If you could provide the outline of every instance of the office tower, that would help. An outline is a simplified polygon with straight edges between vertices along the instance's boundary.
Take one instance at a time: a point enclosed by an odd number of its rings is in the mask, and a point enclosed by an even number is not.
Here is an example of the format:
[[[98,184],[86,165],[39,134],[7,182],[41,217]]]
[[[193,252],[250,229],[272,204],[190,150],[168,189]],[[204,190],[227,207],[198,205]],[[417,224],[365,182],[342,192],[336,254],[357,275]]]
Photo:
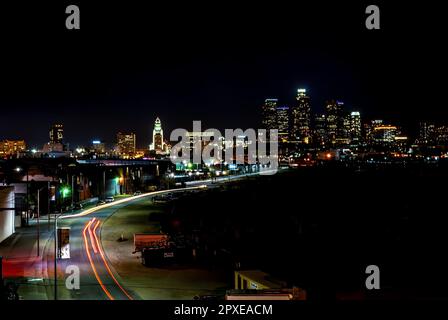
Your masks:
[[[327,128],[327,132],[329,143],[333,145],[337,144],[338,140],[344,137],[344,120],[343,107],[345,103],[333,100],[329,100],[331,101],[327,101],[326,106]]]
[[[346,145],[350,144],[351,138],[350,134],[351,128],[351,118],[350,114],[343,112],[343,124],[341,134],[337,141],[339,145]]]
[[[300,143],[307,144],[311,142],[311,129],[310,120],[311,114],[310,99],[306,93],[306,89],[298,89],[296,98],[297,102],[291,109],[291,138],[296,141]]]
[[[317,147],[324,147],[328,141],[328,139],[326,127],[326,118],[325,114],[316,114],[314,118],[314,141]]]
[[[375,127],[382,126],[383,124],[383,120],[373,120],[369,123],[364,123],[365,139],[366,143],[371,146],[374,144],[374,136],[373,138],[374,129]]]
[[[283,141],[284,142],[288,141],[289,131],[289,107],[286,106],[276,107],[276,118],[278,130],[279,141]]]
[[[93,140],[92,143],[90,150],[92,152],[98,155],[104,154],[106,153],[106,149],[105,144],[103,141],[97,140]]]
[[[432,145],[435,143],[436,137],[436,128],[434,124],[429,122],[420,122],[419,141],[420,144],[427,145]]]
[[[49,136],[50,140],[50,144],[62,144],[63,138],[63,125],[61,124],[55,124],[50,127]]]
[[[361,140],[361,119],[360,112],[356,111],[352,111],[350,115],[350,138],[352,143],[359,143]]]
[[[277,122],[277,106],[278,100],[276,99],[266,99],[264,104],[262,107],[262,124],[263,128],[268,130],[271,129],[278,129]]]
[[[435,127],[433,137],[434,135],[434,143],[439,146],[444,146],[444,147],[448,146],[448,126],[444,125],[439,126]]]
[[[166,147],[163,136],[163,131],[161,121],[159,117],[157,117],[155,121],[153,131],[152,138],[152,142],[149,148],[151,151],[155,151],[158,154],[162,154],[166,152]]]
[[[383,150],[385,149],[390,150],[394,150],[403,151],[407,148],[408,137],[402,134],[400,128],[394,125],[385,124],[381,121],[375,120],[377,121],[372,121],[370,134],[371,138],[371,145],[377,149]]]
[[[135,155],[136,145],[136,135],[133,133],[127,133],[129,134],[119,132],[117,135],[117,150],[121,157],[131,157]]]
[[[375,143],[379,145],[383,145],[393,143],[398,133],[399,132],[397,127],[393,125],[383,125],[379,126],[375,126],[373,129],[373,138]]]

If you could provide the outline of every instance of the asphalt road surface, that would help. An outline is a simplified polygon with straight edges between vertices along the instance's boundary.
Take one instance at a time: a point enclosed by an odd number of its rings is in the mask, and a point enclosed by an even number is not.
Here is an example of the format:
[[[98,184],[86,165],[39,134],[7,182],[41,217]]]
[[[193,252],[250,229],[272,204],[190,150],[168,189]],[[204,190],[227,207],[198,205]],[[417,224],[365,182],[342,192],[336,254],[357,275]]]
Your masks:
[[[46,273],[44,278],[48,279],[46,284],[48,298],[66,299],[97,300],[107,299],[112,300],[127,300],[140,299],[137,295],[122,285],[119,277],[110,264],[104,252],[101,242],[99,229],[102,223],[111,215],[130,204],[138,204],[158,194],[173,192],[179,192],[211,186],[213,182],[209,180],[190,182],[187,188],[159,191],[121,199],[111,203],[84,210],[78,213],[63,215],[58,220],[58,227],[70,227],[70,259],[57,259],[57,286],[55,291],[54,252],[54,241],[48,241],[43,253]],[[213,183],[226,182],[250,176],[258,175],[258,173],[239,176],[227,176],[216,179]],[[79,289],[71,290],[77,284],[70,275],[73,275],[73,270],[79,270]]]
[[[105,300],[132,300],[138,297],[121,285],[119,277],[110,264],[102,247],[99,229],[103,222],[117,211],[131,204],[136,204],[147,200],[156,194],[167,193],[173,191],[162,191],[154,193],[150,193],[118,200],[112,203],[85,210],[74,214],[62,216],[58,219],[58,228],[70,227],[70,259],[57,259],[57,299]],[[47,294],[54,299],[54,241],[45,248],[45,254],[47,266],[47,276],[51,284],[48,288],[53,292]],[[73,270],[79,270],[79,290],[70,290],[77,284],[70,275],[74,275]],[[180,190],[189,190],[202,187],[195,186]]]

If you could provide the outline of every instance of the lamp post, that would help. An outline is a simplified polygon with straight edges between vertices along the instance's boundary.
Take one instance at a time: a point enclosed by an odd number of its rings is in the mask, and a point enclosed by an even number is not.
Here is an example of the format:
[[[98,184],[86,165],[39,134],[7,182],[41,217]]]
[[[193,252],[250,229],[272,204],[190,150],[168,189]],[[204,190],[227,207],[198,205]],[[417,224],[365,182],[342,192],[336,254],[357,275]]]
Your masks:
[[[58,225],[58,219],[63,215],[62,211],[62,207],[61,209],[61,213],[59,215],[55,215],[54,230],[54,300],[57,300],[57,269],[58,249],[58,228],[57,223]],[[67,191],[66,187],[62,192],[62,198],[64,199]]]
[[[55,216],[54,231],[54,276],[54,300],[57,300],[57,268],[58,250],[58,242],[57,227],[57,223],[58,219],[62,214],[63,213],[60,214]]]

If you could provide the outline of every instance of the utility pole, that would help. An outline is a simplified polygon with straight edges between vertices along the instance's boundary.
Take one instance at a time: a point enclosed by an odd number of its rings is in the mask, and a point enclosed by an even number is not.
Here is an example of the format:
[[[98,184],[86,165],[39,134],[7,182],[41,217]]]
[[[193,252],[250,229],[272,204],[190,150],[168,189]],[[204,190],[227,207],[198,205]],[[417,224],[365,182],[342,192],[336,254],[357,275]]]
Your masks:
[[[105,168],[103,171],[103,201],[106,197],[106,179]]]
[[[57,230],[58,232],[57,225],[57,220],[59,217],[60,216],[55,216],[54,231],[54,300],[57,300],[57,269],[58,249],[58,237]]]
[[[74,191],[75,193],[74,186],[74,177],[76,176],[72,175],[72,179],[71,183],[72,181],[71,196],[72,194],[71,201],[71,207],[73,211],[74,205]]]
[[[26,173],[26,192],[27,196],[26,203],[26,225],[29,226],[29,207],[30,209],[29,202],[29,170],[27,166]]]
[[[50,181],[48,181],[47,184],[47,210],[48,226],[48,231],[50,231]]]
[[[40,254],[40,190],[43,188],[39,189],[38,188],[37,197],[37,255],[39,258]]]
[[[46,187],[41,187],[37,192],[37,256],[40,256],[40,212],[41,214],[40,205],[40,191],[44,189]]]

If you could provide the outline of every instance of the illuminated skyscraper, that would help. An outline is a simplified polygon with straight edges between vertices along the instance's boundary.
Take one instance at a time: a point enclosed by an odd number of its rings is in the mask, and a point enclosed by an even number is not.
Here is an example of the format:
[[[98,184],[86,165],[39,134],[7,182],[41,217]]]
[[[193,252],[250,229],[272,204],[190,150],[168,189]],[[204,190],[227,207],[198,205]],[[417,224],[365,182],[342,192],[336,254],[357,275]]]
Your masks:
[[[319,147],[324,147],[328,140],[326,126],[326,118],[325,114],[319,114],[314,116],[314,143]]]
[[[277,124],[279,139],[281,141],[286,141],[288,140],[289,130],[289,107],[286,106],[276,107],[276,116]]]
[[[397,126],[391,125],[378,125],[373,128],[373,132],[372,134],[374,143],[377,145],[381,145],[383,146],[389,144],[391,144],[395,142],[395,137],[399,135],[400,133],[399,128],[398,130]]]
[[[435,141],[435,126],[433,123],[425,122],[420,122],[419,143],[425,145],[433,145]]]
[[[67,149],[67,146],[64,146],[63,141],[63,125],[61,124],[54,124],[50,127],[49,134],[50,141],[43,146],[42,150],[44,153],[55,152],[62,152]]]
[[[278,129],[277,122],[277,106],[278,100],[276,99],[266,99],[264,104],[262,107],[262,124],[263,128],[268,130],[271,129]]]
[[[149,148],[151,151],[155,151],[158,154],[162,154],[166,152],[166,147],[163,136],[163,131],[162,127],[161,120],[157,117],[155,121],[154,126],[152,138],[152,142]]]
[[[92,152],[98,155],[104,154],[106,151],[106,147],[104,142],[99,140],[93,140],[92,143],[90,150]]]
[[[383,120],[373,120],[369,123],[365,123],[364,126],[365,136],[365,140],[368,145],[372,145],[374,141],[373,138],[373,136],[374,128],[378,126],[382,126],[383,122]]]
[[[344,127],[343,102],[332,100],[327,102],[326,107],[327,132],[328,137],[328,141],[334,146],[338,141],[344,137]]]
[[[311,114],[310,99],[306,93],[306,89],[298,89],[297,94],[297,104],[292,107],[291,118],[291,138],[301,143],[307,144],[311,142],[311,131],[310,120]]]
[[[136,145],[136,134],[132,133],[127,134],[119,132],[117,135],[117,150],[121,156],[126,157],[132,157],[135,155]]]
[[[361,139],[361,119],[360,112],[356,111],[350,113],[350,138],[352,142],[353,143],[359,143]]]
[[[61,124],[55,124],[50,127],[49,136],[50,140],[50,144],[62,143],[63,139],[63,125]]]

